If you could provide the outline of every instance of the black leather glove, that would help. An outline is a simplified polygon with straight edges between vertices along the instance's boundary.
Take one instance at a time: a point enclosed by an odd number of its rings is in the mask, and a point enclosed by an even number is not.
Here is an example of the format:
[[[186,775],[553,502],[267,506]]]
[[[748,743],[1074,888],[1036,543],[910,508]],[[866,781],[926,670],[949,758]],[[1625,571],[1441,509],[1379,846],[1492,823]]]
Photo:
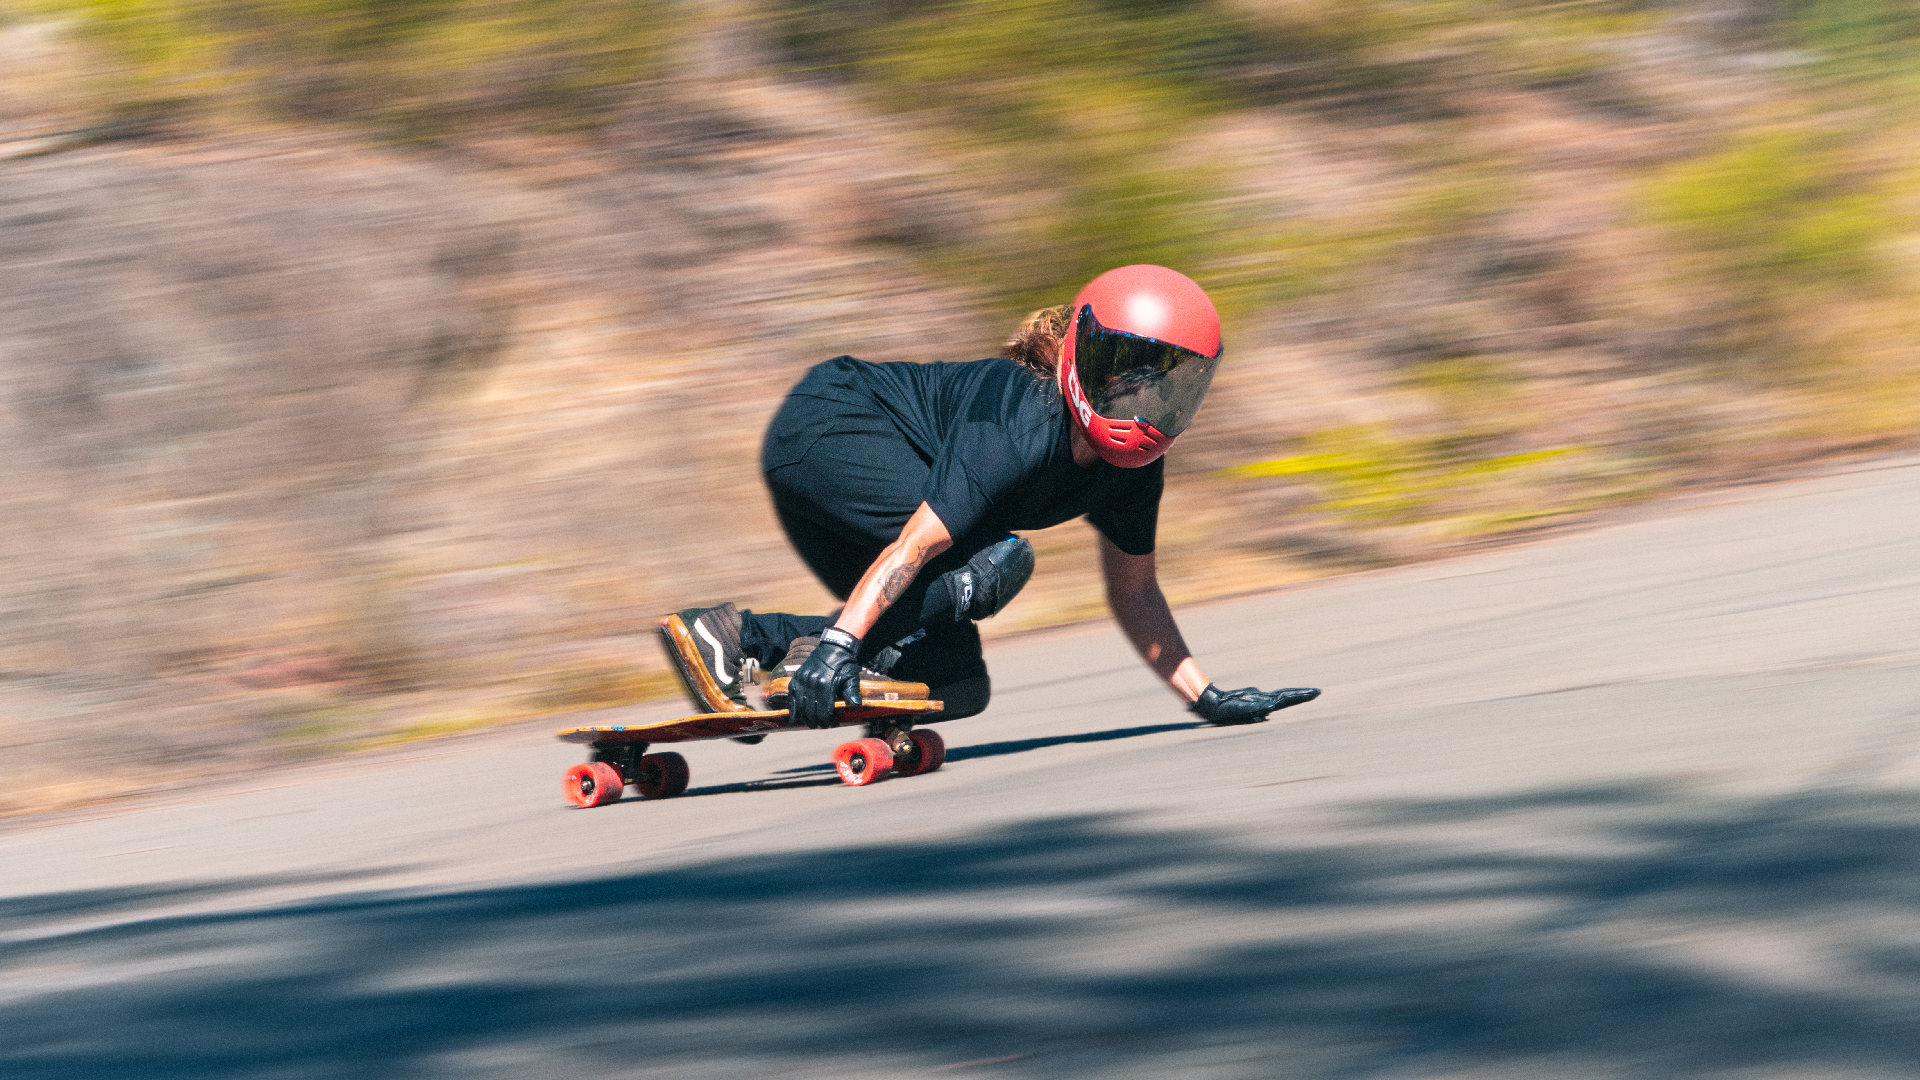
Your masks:
[[[835,727],[834,704],[837,699],[851,705],[860,705],[860,666],[857,659],[860,639],[835,626],[821,632],[819,644],[790,679],[788,693],[792,720],[812,728]]]
[[[1232,725],[1256,723],[1265,720],[1271,712],[1314,700],[1322,691],[1314,688],[1291,688],[1268,692],[1251,687],[1222,692],[1211,682],[1197,700],[1189,706],[1189,711],[1216,725]]]

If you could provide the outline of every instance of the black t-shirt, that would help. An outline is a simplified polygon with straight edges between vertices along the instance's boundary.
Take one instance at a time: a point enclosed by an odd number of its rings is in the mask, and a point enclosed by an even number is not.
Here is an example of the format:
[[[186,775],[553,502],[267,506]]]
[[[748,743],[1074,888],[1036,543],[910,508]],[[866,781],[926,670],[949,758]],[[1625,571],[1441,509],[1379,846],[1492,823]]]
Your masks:
[[[1017,363],[1000,357],[963,363],[867,363],[845,355],[815,367],[795,392],[848,391],[878,407],[893,423],[929,471],[923,498],[955,539],[976,533],[1042,529],[1084,515],[1122,551],[1139,556],[1152,553],[1164,473],[1163,459],[1136,469],[1121,469],[1101,460],[1085,470],[1073,462],[1069,422],[1058,390]]]

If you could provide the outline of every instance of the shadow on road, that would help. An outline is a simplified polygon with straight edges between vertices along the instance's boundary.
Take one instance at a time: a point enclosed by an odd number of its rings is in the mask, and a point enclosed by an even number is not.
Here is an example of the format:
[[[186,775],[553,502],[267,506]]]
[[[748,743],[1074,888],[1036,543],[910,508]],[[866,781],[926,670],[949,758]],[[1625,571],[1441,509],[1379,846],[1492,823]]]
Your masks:
[[[16,1080],[147,1077],[893,1076],[971,1064],[970,1074],[1010,1077],[1203,1076],[1207,1077],[1909,1075],[1920,1068],[1920,1033],[1910,1021],[1920,976],[1920,799],[1888,795],[1739,804],[1676,788],[1623,786],[1546,792],[1534,798],[1374,804],[1349,811],[1334,830],[1301,839],[1145,828],[1108,816],[1039,820],[954,839],[737,859],[572,882],[430,895],[350,894],[283,907],[140,919],[139,908],[166,900],[141,890],[38,896],[0,903],[6,967],[0,978],[0,1075]],[[54,922],[132,908],[117,925]]]
[[[679,797],[688,797],[784,790],[800,788],[837,785],[841,783],[832,763],[799,769],[781,770],[781,774],[825,772],[829,775],[822,777],[753,781],[690,788]]]
[[[1062,745],[1104,742],[1209,726],[1202,722],[1180,722],[1060,736],[1039,737],[949,748],[947,761],[958,761],[1007,755]],[[805,774],[834,771],[834,766],[829,762],[778,770],[775,775]],[[761,790],[807,785],[750,783],[728,787]],[[711,793],[707,788],[699,793]]]
[[[1208,726],[1202,722],[1179,722],[1069,735],[1005,741],[951,748],[947,757],[950,762],[1007,755],[1060,745],[1103,742],[1198,728]]]

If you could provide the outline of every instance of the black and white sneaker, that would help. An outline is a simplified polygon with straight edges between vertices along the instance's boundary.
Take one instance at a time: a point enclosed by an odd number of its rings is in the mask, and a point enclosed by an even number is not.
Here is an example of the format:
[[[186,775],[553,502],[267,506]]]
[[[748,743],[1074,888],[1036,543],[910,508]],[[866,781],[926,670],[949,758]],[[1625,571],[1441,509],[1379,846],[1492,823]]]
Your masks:
[[[749,711],[743,687],[752,680],[758,665],[741,653],[742,616],[732,602],[715,607],[687,609],[661,619],[657,625],[660,642],[694,708],[705,713]]]

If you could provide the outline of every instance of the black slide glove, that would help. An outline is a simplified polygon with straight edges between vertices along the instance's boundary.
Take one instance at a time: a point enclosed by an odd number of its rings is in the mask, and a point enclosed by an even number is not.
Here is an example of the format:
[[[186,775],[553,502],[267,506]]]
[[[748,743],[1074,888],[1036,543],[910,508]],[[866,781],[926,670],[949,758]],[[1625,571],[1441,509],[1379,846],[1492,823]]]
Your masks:
[[[1189,706],[1189,711],[1216,725],[1232,725],[1256,723],[1265,720],[1271,712],[1314,700],[1322,691],[1314,688],[1291,688],[1268,692],[1249,687],[1223,693],[1211,682],[1197,700]]]
[[[790,679],[788,694],[792,719],[810,728],[827,728],[835,726],[834,704],[837,699],[851,705],[860,705],[860,666],[857,659],[860,639],[835,626],[821,632],[819,644]]]

